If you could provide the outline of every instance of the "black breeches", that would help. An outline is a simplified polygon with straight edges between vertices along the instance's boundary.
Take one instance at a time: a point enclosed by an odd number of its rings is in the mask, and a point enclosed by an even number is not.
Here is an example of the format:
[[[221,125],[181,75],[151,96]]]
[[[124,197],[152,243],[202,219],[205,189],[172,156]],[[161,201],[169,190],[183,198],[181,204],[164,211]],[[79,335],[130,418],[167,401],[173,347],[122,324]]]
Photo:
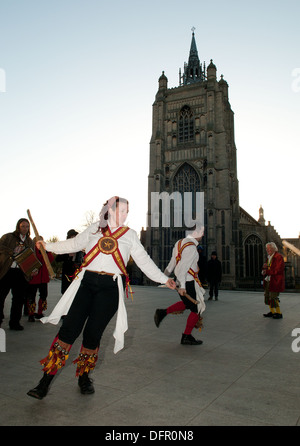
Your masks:
[[[196,300],[196,295],[195,284],[194,280],[192,281],[187,281],[186,284],[186,291],[189,296]],[[180,296],[187,309],[188,309],[193,312],[198,313],[198,310],[197,305],[190,301],[187,297],[183,296]]]
[[[86,348],[93,350],[99,346],[102,335],[109,322],[116,312],[118,308],[119,293],[117,280],[114,281],[112,276],[105,275],[101,275],[92,272],[86,271],[80,285],[72,304],[58,334],[59,339],[64,342],[72,345],[81,332],[84,326],[82,345]]]
[[[28,303],[30,304],[35,302],[37,291],[39,291],[39,298],[43,301],[45,301],[47,299],[48,293],[48,284],[46,283],[41,283],[39,284],[29,284],[29,285],[27,289],[27,293]]]

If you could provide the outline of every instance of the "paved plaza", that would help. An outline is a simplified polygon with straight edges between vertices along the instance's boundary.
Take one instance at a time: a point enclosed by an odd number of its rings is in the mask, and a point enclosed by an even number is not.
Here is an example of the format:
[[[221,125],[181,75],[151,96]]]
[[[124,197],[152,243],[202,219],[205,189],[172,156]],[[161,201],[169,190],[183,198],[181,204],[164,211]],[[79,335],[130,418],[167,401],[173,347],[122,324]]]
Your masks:
[[[96,392],[92,395],[82,395],[79,390],[73,362],[81,346],[79,338],[73,347],[65,369],[54,380],[47,397],[40,401],[26,395],[27,391],[36,385],[42,375],[39,360],[45,357],[59,326],[44,325],[38,321],[30,324],[24,315],[21,322],[25,328],[23,332],[9,331],[8,322],[11,298],[7,297],[5,307],[5,320],[2,325],[6,335],[6,352],[0,352],[0,426],[279,426],[300,426],[300,352],[294,351],[300,344],[300,293],[281,293],[282,320],[265,319],[262,314],[268,310],[263,303],[263,292],[220,290],[219,301],[207,301],[204,316],[204,327],[201,333],[194,331],[194,336],[203,340],[203,344],[199,346],[184,346],[179,344],[188,314],[169,315],[157,329],[153,319],[155,308],[163,308],[177,301],[177,293],[166,288],[134,286],[134,297],[126,300],[129,328],[125,336],[125,348],[117,354],[113,354],[115,319],[111,322],[103,336],[99,359],[93,378]],[[60,297],[60,282],[54,279],[49,285],[48,314]],[[299,343],[291,331],[299,327]]]

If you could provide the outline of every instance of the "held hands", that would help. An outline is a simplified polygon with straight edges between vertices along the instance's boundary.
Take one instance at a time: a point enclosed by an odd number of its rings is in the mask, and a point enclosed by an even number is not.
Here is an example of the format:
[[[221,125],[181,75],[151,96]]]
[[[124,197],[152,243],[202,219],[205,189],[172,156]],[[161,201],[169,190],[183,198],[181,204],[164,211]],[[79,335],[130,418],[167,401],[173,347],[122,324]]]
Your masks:
[[[173,290],[176,288],[176,284],[174,280],[170,278],[170,280],[169,278],[165,284],[167,287]]]
[[[186,289],[182,288],[178,288],[177,290],[178,292],[181,296],[185,296],[186,292]]]

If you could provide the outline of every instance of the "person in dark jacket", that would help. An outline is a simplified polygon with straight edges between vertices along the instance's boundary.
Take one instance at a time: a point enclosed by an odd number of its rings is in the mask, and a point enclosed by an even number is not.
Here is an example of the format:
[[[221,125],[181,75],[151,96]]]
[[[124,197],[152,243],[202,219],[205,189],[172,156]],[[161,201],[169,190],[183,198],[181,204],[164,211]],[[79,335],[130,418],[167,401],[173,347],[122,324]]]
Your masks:
[[[197,249],[199,256],[198,265],[199,269],[198,274],[199,279],[202,285],[203,286],[207,286],[206,280],[206,276],[207,262],[206,258],[204,255],[203,247],[200,245],[198,245]]]
[[[47,308],[48,286],[50,279],[48,270],[42,255],[40,251],[35,247],[35,255],[42,265],[37,274],[38,275],[33,276],[29,283],[27,291],[28,318],[28,322],[35,322],[35,318],[40,319],[44,316],[43,313]],[[54,257],[52,253],[46,252],[51,264],[54,260]],[[38,310],[37,313],[35,312],[36,308],[36,296],[38,290],[39,292]],[[38,240],[34,237],[33,241],[34,243]]]
[[[18,220],[15,232],[4,234],[0,240],[0,327],[4,317],[4,312],[3,314],[5,300],[10,290],[12,294],[12,301],[9,324],[10,329],[19,331],[24,329],[20,322],[27,286],[28,288],[28,280],[13,258],[27,248],[35,249],[32,239],[30,237],[30,223],[25,217]]]
[[[56,256],[56,262],[63,262],[62,267],[61,293],[64,294],[67,289],[71,283],[73,279],[75,272],[80,266],[82,262],[84,255],[84,251],[78,251],[80,252],[64,254],[60,254]],[[79,233],[73,229],[70,229],[67,234],[67,240],[75,237]]]
[[[218,295],[219,285],[221,281],[222,277],[222,268],[221,263],[218,259],[216,250],[211,253],[211,258],[207,263],[207,279],[209,283],[210,288],[209,291],[209,296],[210,296],[208,300],[212,300],[214,294],[216,300],[218,300]]]

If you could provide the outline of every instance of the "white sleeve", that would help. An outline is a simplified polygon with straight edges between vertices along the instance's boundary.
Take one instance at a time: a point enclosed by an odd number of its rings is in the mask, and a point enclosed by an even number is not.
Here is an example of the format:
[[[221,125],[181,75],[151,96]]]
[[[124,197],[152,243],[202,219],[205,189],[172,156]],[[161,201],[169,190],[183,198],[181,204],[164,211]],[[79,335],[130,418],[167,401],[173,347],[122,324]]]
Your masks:
[[[91,226],[81,233],[79,233],[76,237],[61,241],[50,243],[46,243],[46,251],[55,253],[56,254],[62,254],[76,252],[80,251],[86,248],[86,246],[89,240],[89,236],[91,232],[95,232],[95,225],[91,225]],[[97,231],[97,226],[96,229]]]
[[[193,261],[194,255],[193,255],[196,248],[194,244],[194,246],[189,246],[185,247],[182,253],[181,259],[177,265],[176,268],[175,274],[180,287],[181,288],[185,289],[186,285],[185,285],[188,272],[191,266]]]
[[[130,253],[133,259],[137,265],[148,278],[153,281],[159,283],[163,284],[167,282],[168,278],[156,265],[150,257],[145,250],[143,246],[138,238],[137,234],[132,230],[133,237],[132,235],[132,245]]]
[[[173,248],[172,255],[171,259],[168,265],[165,270],[165,274],[169,276],[173,271],[176,265],[176,255],[177,251],[176,246]]]

